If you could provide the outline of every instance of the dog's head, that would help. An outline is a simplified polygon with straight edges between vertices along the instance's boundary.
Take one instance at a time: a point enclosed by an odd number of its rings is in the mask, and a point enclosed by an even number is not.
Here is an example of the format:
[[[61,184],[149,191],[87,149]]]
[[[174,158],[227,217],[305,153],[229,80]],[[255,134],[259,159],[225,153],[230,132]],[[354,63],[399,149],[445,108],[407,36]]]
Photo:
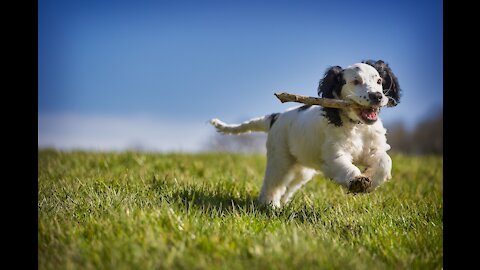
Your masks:
[[[347,117],[355,122],[361,122],[367,124],[373,124],[378,120],[378,116],[381,107],[387,106],[392,107],[397,105],[400,101],[400,89],[397,78],[386,63],[381,60],[377,61],[368,60],[361,63],[354,64],[344,69],[339,66],[335,66],[328,69],[320,83],[318,89],[319,96],[325,98],[332,98],[352,101],[362,106],[362,109],[345,109],[343,110]],[[330,122],[337,126],[342,126],[342,121],[340,115],[340,109],[330,108],[324,108],[327,117]]]

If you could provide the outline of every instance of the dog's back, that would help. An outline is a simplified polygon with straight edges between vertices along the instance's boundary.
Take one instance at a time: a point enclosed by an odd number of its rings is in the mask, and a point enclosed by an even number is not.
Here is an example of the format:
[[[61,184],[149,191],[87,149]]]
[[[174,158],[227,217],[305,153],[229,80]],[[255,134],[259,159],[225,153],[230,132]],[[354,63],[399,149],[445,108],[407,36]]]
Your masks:
[[[299,163],[305,166],[319,170],[322,162],[321,157],[322,147],[325,140],[325,127],[328,123],[322,112],[321,107],[317,106],[302,106],[300,107],[288,110],[278,116],[278,118],[268,133],[267,146],[267,153],[274,151],[274,147],[285,147],[289,154]]]

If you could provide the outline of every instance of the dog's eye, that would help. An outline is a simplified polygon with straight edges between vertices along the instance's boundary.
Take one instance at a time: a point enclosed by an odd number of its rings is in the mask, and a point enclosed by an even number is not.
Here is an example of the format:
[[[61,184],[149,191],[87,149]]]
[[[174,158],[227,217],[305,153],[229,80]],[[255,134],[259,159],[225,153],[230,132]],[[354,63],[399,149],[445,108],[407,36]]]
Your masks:
[[[382,84],[382,79],[381,78],[377,80],[377,84]]]
[[[351,82],[355,85],[359,85],[360,83],[361,82],[357,79],[356,79]]]

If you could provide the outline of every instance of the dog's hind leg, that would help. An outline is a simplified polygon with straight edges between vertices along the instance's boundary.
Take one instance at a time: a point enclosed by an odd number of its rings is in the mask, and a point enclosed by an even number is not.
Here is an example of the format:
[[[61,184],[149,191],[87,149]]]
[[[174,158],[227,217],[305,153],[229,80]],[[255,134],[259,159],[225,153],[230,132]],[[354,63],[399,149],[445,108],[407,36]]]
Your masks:
[[[317,172],[313,169],[306,168],[302,166],[297,165],[294,170],[295,171],[293,179],[288,183],[286,191],[281,198],[281,203],[284,204],[288,203],[291,199],[295,192],[305,184],[312,179],[312,178],[316,173]]]
[[[281,206],[281,202],[280,201],[287,189],[287,184],[292,181],[293,177],[295,176],[295,172],[293,168],[293,161],[289,158],[285,156],[277,156],[271,155],[270,157],[267,153],[267,163],[265,175],[264,179],[258,200],[260,203],[273,206],[273,207],[277,208]]]

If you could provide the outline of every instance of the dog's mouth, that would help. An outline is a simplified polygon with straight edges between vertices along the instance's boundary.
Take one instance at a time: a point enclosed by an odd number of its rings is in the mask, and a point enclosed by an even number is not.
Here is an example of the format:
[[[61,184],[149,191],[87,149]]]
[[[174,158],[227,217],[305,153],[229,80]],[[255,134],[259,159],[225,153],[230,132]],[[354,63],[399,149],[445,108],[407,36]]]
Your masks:
[[[366,107],[357,109],[356,108],[356,112],[360,119],[364,122],[368,124],[372,124],[378,120],[378,116],[380,111],[380,108],[378,107]]]

